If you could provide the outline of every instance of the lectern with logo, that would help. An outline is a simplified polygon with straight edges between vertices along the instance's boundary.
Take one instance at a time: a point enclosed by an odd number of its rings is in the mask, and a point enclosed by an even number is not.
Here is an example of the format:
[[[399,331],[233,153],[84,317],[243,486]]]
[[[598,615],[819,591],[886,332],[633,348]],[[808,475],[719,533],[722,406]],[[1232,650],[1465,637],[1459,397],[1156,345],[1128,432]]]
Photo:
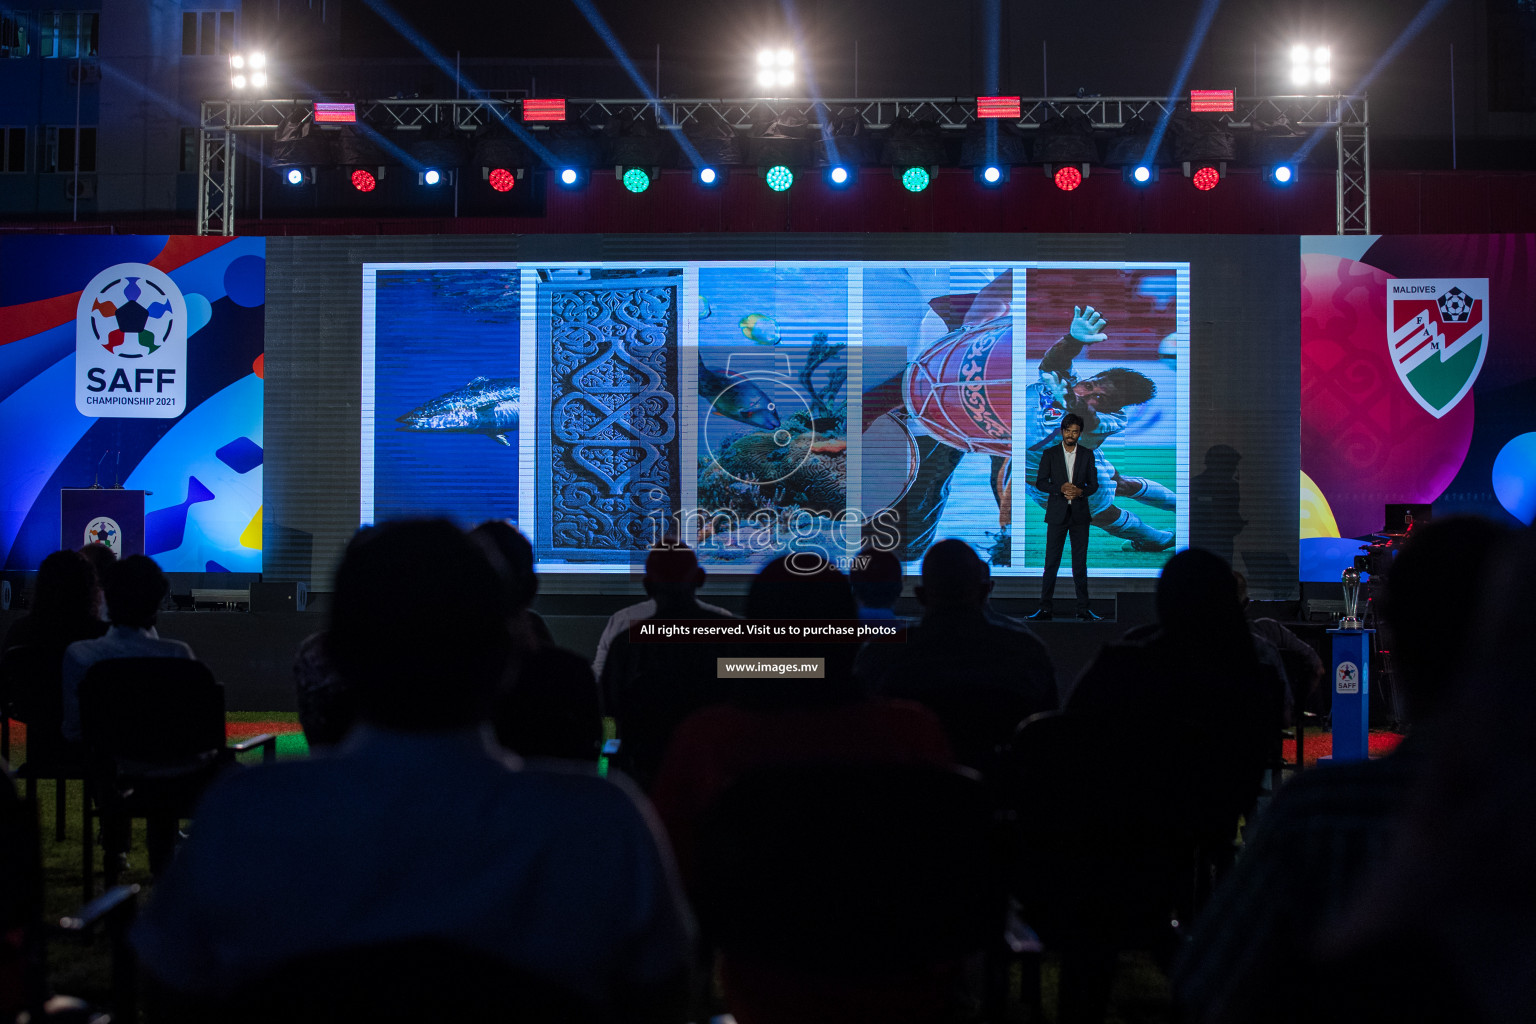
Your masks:
[[[101,543],[110,548],[119,558],[135,554],[143,554],[145,546],[145,491],[116,488],[66,488],[60,490],[61,506],[61,524],[60,547],[64,549],[77,549],[90,543]]]

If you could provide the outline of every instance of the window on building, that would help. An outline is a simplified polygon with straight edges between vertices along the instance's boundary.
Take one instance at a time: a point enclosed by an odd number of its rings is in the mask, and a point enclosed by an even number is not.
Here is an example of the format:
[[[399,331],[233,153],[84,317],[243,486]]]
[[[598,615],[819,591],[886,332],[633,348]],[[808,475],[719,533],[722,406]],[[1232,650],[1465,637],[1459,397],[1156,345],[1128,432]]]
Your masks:
[[[21,13],[10,9],[0,8],[0,58],[18,58],[28,56],[30,49],[26,23]]]
[[[26,171],[26,140],[27,132],[25,127],[0,127],[0,173],[22,173]]]
[[[92,126],[76,128],[72,126],[50,126],[46,128],[40,170],[46,173],[72,173],[75,169],[75,165],[78,133],[79,171],[83,173],[96,171],[96,128]]]
[[[180,162],[180,172],[193,172],[198,170],[199,166],[198,146],[199,140],[199,128],[182,127],[181,131]]]
[[[233,11],[192,11],[183,13],[183,30],[182,53],[187,56],[200,55],[204,56],[227,55],[234,50],[235,15]]]
[[[40,55],[45,58],[59,58],[96,57],[98,52],[99,30],[99,11],[50,11],[40,11],[38,18],[38,39]]]

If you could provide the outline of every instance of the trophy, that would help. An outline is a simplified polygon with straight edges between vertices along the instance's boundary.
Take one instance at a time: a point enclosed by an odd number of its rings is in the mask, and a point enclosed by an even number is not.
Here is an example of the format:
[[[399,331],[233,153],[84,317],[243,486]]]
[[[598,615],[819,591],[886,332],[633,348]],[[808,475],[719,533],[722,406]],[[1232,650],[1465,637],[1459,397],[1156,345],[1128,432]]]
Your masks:
[[[1344,614],[1337,627],[1342,630],[1362,630],[1362,624],[1357,614],[1361,584],[1361,572],[1351,565],[1343,571],[1342,582],[1344,601]]]

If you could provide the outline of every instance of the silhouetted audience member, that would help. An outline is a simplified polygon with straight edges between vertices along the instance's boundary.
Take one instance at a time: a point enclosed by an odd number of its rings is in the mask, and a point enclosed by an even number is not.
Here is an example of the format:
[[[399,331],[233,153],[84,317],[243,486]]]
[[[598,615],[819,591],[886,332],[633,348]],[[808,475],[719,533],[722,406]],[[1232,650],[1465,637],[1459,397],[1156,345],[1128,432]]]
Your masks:
[[[866,697],[850,673],[855,644],[807,643],[742,644],[727,653],[734,657],[788,659],[801,663],[821,658],[824,677],[810,678],[764,673],[762,678],[742,678],[733,685],[734,700],[698,711],[677,729],[653,790],[657,810],[672,838],[686,883],[696,870],[696,837],[703,816],[732,783],[756,769],[807,764],[950,764],[951,754],[941,724],[925,709],[915,703]],[[767,1006],[776,1007],[772,1019],[822,1020],[831,1006],[890,1005],[881,986],[854,986],[753,960],[723,956],[720,966],[727,1002],[739,1021],[755,1021]],[[782,619],[853,620],[857,609],[847,579],[817,556],[802,553],[774,560],[754,579],[745,605],[749,621]],[[891,979],[898,989],[914,979]]]
[[[144,555],[131,555],[110,566],[105,583],[105,594],[111,626],[100,638],[75,642],[65,652],[62,671],[62,731],[66,739],[77,742],[81,739],[80,726],[79,687],[89,668],[99,661],[122,658],[164,657],[169,658],[195,658],[191,648],[184,642],[159,637],[155,627],[159,609],[169,591],[169,582],[154,559]]]
[[[496,743],[487,718],[511,644],[507,587],[479,544],[445,521],[390,523],[354,537],[337,572],[327,647],[338,674],[352,686],[361,718],[339,750],[329,757],[284,761],[225,776],[209,791],[188,839],[150,899],[131,936],[142,965],[158,983],[185,998],[227,996],[306,956],[427,937],[491,955],[603,1007],[615,1020],[674,1020],[683,994],[690,924],[665,847],[631,790],[586,771],[533,771]]]
[[[498,691],[491,717],[499,742],[525,757],[550,757],[597,762],[603,738],[602,712],[596,680],[581,655],[557,646],[545,621],[529,607],[539,590],[533,546],[521,532],[503,520],[491,520],[476,526],[471,535],[487,546],[492,556],[500,561],[507,584],[507,601],[513,610],[508,621],[514,649]]]
[[[916,702],[867,697],[851,673],[856,644],[810,643],[739,644],[725,651],[736,658],[822,660],[823,677],[809,678],[764,671],[757,677],[718,681],[729,690],[730,700],[692,714],[674,733],[652,793],[658,812],[670,833],[686,878],[693,849],[692,836],[698,817],[733,780],[751,768],[822,761],[951,764],[951,749],[940,722]],[[824,562],[806,572],[807,555],[776,558],[754,579],[746,602],[747,620],[852,620],[856,605],[846,577]]]
[[[613,638],[599,683],[605,712],[615,719],[621,745],[617,763],[649,792],[674,730],[693,712],[730,697],[730,682],[718,678],[716,658],[732,653],[730,644],[666,642],[632,642],[627,632]],[[643,583],[657,609],[651,619],[734,620],[728,612],[708,610],[697,601],[696,592],[707,577],[694,552],[685,546],[659,546],[648,553]]]
[[[293,672],[299,722],[311,753],[333,749],[342,742],[357,719],[357,709],[345,682],[336,671],[326,651],[326,631],[322,630],[311,634],[302,641],[295,654]]]
[[[1287,686],[1286,705],[1288,722],[1294,719],[1297,708],[1305,709],[1321,684],[1324,669],[1321,657],[1313,647],[1276,619],[1262,616],[1248,619],[1250,632],[1257,639],[1261,639],[1274,648],[1280,660]],[[1247,580],[1244,574],[1234,571],[1233,575],[1237,582],[1240,604],[1247,616],[1250,603]]]
[[[1331,1019],[1337,992],[1323,979],[1316,940],[1382,865],[1393,847],[1398,817],[1411,786],[1424,773],[1426,735],[1441,719],[1476,647],[1473,639],[1479,616],[1474,603],[1457,599],[1466,579],[1487,577],[1510,531],[1487,520],[1457,517],[1435,521],[1417,530],[1396,559],[1388,576],[1381,611],[1398,637],[1393,660],[1415,729],[1390,756],[1362,763],[1322,766],[1288,781],[1261,819],[1236,867],[1209,905],[1175,975],[1176,994],[1191,1022],[1236,1022]],[[1382,1004],[1353,1019],[1400,1019]],[[1506,663],[1490,674],[1503,679],[1511,667],[1530,663]],[[1473,742],[1483,746],[1491,738],[1479,735]],[[1468,864],[1470,873],[1485,866]]]
[[[609,651],[615,639],[622,635],[627,635],[630,625],[657,615],[657,601],[649,596],[645,600],[620,608],[610,616],[599,638],[592,662],[592,671],[597,678],[601,680]],[[729,610],[700,600],[694,597],[698,607],[711,614],[726,617],[735,617]],[[663,542],[659,547],[684,547],[681,541],[672,540]]]
[[[60,656],[68,645],[77,641],[97,638],[106,632],[107,626],[99,617],[100,590],[95,572],[89,561],[77,552],[62,550],[46,556],[40,566],[35,584],[32,609],[13,623],[6,635],[3,648],[27,645],[45,645],[58,648]]]
[[[538,581],[535,569],[535,555],[531,544],[519,530],[504,520],[487,520],[474,528],[470,535],[488,547],[488,551],[503,562],[509,602],[513,610],[509,623],[515,650],[528,650],[554,644],[553,636],[546,622],[531,606],[538,591]]]
[[[850,583],[857,603],[859,621],[869,623],[906,623],[893,609],[902,591],[903,575],[901,562],[892,552],[872,547],[865,547],[854,557],[849,574]]]
[[[93,566],[98,584],[99,597],[98,606],[98,617],[104,622],[108,621],[108,615],[103,594],[101,590],[109,570],[119,559],[108,545],[98,542],[93,542],[78,549],[79,553]]]
[[[1236,582],[1227,563],[1213,553],[1192,547],[1173,556],[1164,566],[1156,590],[1157,628],[1143,639],[1106,645],[1073,686],[1065,705],[1068,710],[1098,713],[1151,723],[1170,717],[1205,726],[1230,749],[1233,767],[1245,777],[1240,787],[1256,792],[1259,774],[1268,761],[1280,727],[1279,679],[1262,671],[1238,599]]]
[[[933,710],[945,726],[958,761],[979,770],[987,771],[996,749],[1010,739],[1020,722],[1031,715],[1058,707],[1054,667],[1043,642],[1023,624],[988,614],[988,598],[992,588],[989,570],[967,542],[948,538],[930,548],[922,562],[922,581],[915,593],[924,610],[920,624],[909,628],[906,644],[869,643],[860,651],[854,672],[872,693],[914,700]]]

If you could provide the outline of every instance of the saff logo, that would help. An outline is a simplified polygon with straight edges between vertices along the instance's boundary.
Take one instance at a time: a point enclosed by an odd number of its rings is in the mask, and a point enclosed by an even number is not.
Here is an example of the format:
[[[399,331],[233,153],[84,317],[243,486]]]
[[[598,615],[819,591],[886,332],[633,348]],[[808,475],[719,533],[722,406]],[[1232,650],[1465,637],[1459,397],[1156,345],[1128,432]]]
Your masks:
[[[92,519],[85,528],[84,544],[101,544],[111,549],[115,556],[122,557],[122,531],[117,522],[109,517],[99,516]]]
[[[1401,382],[1422,408],[1438,419],[1455,407],[1472,386],[1481,369],[1488,346],[1488,279],[1396,279],[1388,282],[1387,339],[1390,356]]]
[[[188,313],[184,296],[167,274],[145,264],[123,263],[98,273],[82,292],[77,309],[76,406],[83,415],[97,417],[173,418],[185,411]]]

